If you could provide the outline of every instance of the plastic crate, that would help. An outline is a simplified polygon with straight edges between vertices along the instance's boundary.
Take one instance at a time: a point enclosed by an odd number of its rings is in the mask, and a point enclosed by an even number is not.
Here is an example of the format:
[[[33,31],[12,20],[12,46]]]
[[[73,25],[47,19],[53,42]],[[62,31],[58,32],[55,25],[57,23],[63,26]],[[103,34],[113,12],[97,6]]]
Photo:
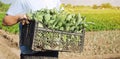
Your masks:
[[[63,31],[51,30],[52,29],[42,28],[38,26],[40,23],[41,22],[35,22],[34,25],[35,23],[34,30],[34,35],[32,45],[32,49],[36,51],[52,50],[57,51],[64,51],[77,52],[81,52],[83,50],[84,42],[84,37],[85,33],[84,26],[81,30],[81,33],[71,33]]]
[[[30,48],[32,48],[33,38],[34,38],[34,34],[35,28],[34,30],[35,26],[35,21],[30,21],[30,24],[22,25],[20,24],[21,29],[20,32],[20,43]],[[38,51],[38,53],[34,54],[22,54],[20,55],[20,59],[58,59],[58,53],[59,55],[58,51],[53,51],[48,50],[44,51]]]

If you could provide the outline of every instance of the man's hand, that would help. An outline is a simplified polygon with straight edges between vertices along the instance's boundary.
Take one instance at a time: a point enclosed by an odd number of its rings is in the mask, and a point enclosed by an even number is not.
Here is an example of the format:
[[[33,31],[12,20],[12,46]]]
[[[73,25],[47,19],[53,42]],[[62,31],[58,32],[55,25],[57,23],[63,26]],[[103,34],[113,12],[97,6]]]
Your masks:
[[[27,20],[29,20],[27,16],[25,15],[21,16],[20,15],[19,21],[20,23],[21,21],[22,25],[29,24],[29,21]]]

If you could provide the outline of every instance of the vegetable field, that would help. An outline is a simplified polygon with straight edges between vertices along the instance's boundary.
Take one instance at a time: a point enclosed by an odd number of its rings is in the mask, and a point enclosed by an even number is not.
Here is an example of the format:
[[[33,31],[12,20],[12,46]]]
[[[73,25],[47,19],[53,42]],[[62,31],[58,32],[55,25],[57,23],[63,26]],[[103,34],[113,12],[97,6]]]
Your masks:
[[[74,7],[69,8],[65,7],[65,10],[69,12],[76,13],[80,12],[82,14],[80,15],[86,16],[87,21],[89,21],[95,23],[94,25],[90,25],[87,30],[89,31],[93,31],[106,30],[117,30],[115,29],[120,30],[120,10],[118,9],[94,9],[87,7],[83,7],[79,8],[81,7],[77,8],[72,8]]]

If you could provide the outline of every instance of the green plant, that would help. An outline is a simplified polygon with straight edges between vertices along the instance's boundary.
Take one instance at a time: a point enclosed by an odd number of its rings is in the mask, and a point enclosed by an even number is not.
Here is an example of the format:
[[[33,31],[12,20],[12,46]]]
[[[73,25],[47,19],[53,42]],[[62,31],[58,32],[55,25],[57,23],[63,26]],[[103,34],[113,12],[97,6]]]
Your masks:
[[[59,10],[59,11],[55,9],[49,9],[51,10],[47,9],[42,9],[35,12],[31,13],[29,13],[27,14],[31,20],[35,20],[39,22],[40,20],[42,27],[51,29],[55,30],[59,30],[73,32],[77,32],[82,31],[80,30],[88,24],[88,23],[85,22],[85,17],[83,17],[79,14],[81,13],[74,14],[76,13],[70,13],[66,12],[63,10]]]

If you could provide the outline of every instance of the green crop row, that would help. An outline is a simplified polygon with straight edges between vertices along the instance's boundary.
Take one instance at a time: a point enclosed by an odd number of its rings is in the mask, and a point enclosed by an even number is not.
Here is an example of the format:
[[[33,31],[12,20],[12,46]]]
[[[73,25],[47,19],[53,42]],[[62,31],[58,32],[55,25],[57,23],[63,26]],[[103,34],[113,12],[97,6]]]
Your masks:
[[[65,8],[66,11],[74,13],[81,13],[81,15],[86,16],[86,20],[92,22],[96,24],[92,25],[89,25],[87,29],[87,31],[92,31],[107,30],[120,30],[120,10],[116,9],[99,9],[85,8]]]

